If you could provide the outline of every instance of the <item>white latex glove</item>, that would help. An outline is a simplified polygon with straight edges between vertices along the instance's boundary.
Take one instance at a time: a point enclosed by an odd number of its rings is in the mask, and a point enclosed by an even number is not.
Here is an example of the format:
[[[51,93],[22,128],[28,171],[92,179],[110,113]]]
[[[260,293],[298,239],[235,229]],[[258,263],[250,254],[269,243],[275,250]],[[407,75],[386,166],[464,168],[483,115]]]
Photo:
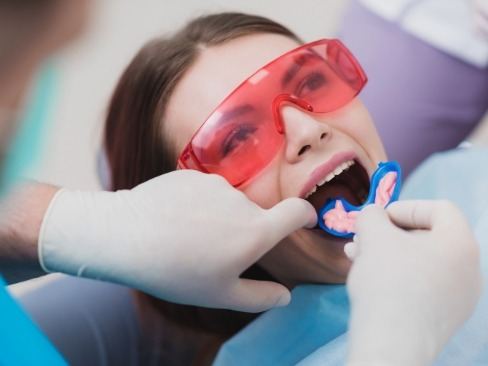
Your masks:
[[[456,329],[467,319],[474,309],[481,292],[481,276],[478,246],[468,224],[459,210],[448,201],[401,201],[391,205],[385,210],[377,206],[368,207],[358,216],[355,241],[347,246],[347,251],[354,259],[347,283],[351,304],[349,365],[426,365],[430,364]]]
[[[474,16],[474,21],[476,29],[482,36],[484,36],[488,43],[488,0],[473,0]]]
[[[290,293],[283,285],[273,282],[239,279],[240,274],[290,233],[302,227],[316,225],[316,212],[306,200],[296,198],[282,201],[270,210],[263,209],[249,200],[243,193],[233,188],[221,177],[188,170],[174,172],[155,178],[132,189],[115,192],[88,192],[61,190],[52,201],[43,221],[39,242],[39,256],[43,269],[119,283],[139,289],[157,297],[174,302],[208,307],[223,308],[252,312],[259,312],[274,306],[286,305],[290,300]]]

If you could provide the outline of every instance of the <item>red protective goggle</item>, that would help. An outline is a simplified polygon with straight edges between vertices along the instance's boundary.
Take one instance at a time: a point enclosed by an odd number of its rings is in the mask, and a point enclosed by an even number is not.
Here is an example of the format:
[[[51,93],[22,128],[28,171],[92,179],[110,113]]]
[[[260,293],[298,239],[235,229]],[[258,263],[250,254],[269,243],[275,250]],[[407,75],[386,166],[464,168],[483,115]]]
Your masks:
[[[283,104],[291,104],[306,111],[316,113],[326,113],[336,110],[351,101],[365,85],[367,78],[359,63],[350,52],[338,39],[325,39],[306,44],[284,54],[260,69],[237,87],[210,115],[193,136],[178,158],[178,167],[182,169],[194,169],[202,172],[222,175],[232,186],[239,186],[256,175],[269,164],[281,147],[285,139],[284,125],[281,116],[280,109]]]

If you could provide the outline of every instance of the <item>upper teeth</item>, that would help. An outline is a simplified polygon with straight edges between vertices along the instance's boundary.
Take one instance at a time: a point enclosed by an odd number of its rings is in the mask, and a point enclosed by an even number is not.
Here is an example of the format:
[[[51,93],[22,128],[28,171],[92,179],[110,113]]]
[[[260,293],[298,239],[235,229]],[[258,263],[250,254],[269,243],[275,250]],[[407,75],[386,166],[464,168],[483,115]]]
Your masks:
[[[317,188],[330,181],[336,176],[340,175],[342,172],[346,170],[355,163],[354,160],[350,160],[345,162],[338,166],[322,180],[318,182],[316,186],[309,192],[306,194],[305,198],[307,198],[311,195],[316,192]]]

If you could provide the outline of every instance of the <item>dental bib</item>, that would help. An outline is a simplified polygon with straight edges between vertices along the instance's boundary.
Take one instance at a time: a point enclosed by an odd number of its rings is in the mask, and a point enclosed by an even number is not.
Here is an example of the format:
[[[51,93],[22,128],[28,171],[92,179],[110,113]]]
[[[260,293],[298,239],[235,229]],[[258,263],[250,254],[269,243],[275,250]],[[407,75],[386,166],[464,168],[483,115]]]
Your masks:
[[[400,165],[396,161],[380,162],[378,167],[372,176],[369,193],[365,202],[361,206],[356,206],[350,203],[344,197],[338,197],[327,200],[323,207],[319,210],[318,219],[318,224],[321,229],[330,234],[338,237],[347,238],[351,238],[354,234],[354,223],[359,212],[365,207],[371,204],[376,204],[386,208],[391,203],[398,200],[401,188],[401,183],[402,177]]]

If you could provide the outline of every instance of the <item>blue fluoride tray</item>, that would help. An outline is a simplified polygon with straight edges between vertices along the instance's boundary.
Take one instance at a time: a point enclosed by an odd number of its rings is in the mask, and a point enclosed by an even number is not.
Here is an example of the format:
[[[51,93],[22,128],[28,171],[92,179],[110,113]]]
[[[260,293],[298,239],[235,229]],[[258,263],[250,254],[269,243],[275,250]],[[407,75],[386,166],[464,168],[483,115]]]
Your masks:
[[[368,196],[364,204],[357,206],[351,204],[343,197],[328,199],[324,205],[319,211],[318,218],[319,218],[318,223],[319,227],[326,232],[332,235],[343,238],[352,238],[355,234],[352,232],[339,232],[326,226],[324,220],[322,219],[325,213],[334,208],[338,200],[341,202],[346,212],[356,211],[360,211],[367,206],[375,202],[377,188],[382,178],[387,174],[391,172],[397,172],[396,184],[392,195],[387,205],[398,200],[400,193],[402,181],[402,176],[401,167],[397,161],[380,162],[372,177]]]

